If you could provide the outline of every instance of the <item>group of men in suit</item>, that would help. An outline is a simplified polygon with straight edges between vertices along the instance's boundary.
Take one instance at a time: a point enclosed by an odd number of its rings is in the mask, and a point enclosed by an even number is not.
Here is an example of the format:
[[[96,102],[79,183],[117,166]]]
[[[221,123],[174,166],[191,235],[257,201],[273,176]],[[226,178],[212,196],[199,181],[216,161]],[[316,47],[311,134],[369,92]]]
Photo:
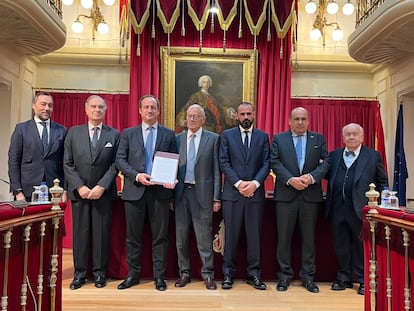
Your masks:
[[[332,225],[332,235],[339,266],[336,280],[332,285],[331,290],[351,289],[354,280],[359,283],[358,294],[364,294],[363,255],[362,243],[358,237],[362,224],[362,209],[366,202],[364,194],[370,182],[375,182],[380,191],[388,183],[381,157],[378,152],[363,146],[363,129],[357,124],[351,123],[343,127],[344,147],[336,149],[329,156],[323,135],[308,130],[309,118],[307,110],[300,107],[292,110],[289,120],[290,130],[274,135],[270,148],[268,134],[254,127],[255,112],[251,103],[243,102],[237,107],[238,126],[224,131],[220,136],[202,128],[206,118],[204,109],[198,104],[191,105],[186,112],[187,129],[178,135],[159,124],[160,101],[152,95],[145,95],[138,101],[142,124],[124,130],[122,134],[103,123],[107,106],[101,96],[93,95],[86,100],[85,109],[88,120],[87,124],[72,127],[68,132],[64,127],[50,120],[53,109],[53,99],[49,93],[39,92],[33,102],[34,119],[16,125],[9,149],[9,173],[11,188],[16,198],[30,200],[33,185],[45,180],[50,187],[55,177],[63,181],[73,208],[74,276],[70,289],[79,289],[85,282],[87,274],[90,236],[92,243],[92,271],[97,289],[106,286],[106,272],[108,263],[112,201],[117,197],[115,179],[119,169],[125,175],[122,196],[125,205],[128,276],[117,288],[123,290],[140,283],[142,238],[145,217],[148,216],[152,233],[152,257],[155,288],[161,291],[166,290],[165,273],[167,258],[167,238],[170,202],[174,198],[177,252],[180,278],[174,283],[175,287],[183,287],[191,282],[188,237],[192,224],[196,236],[197,246],[202,263],[201,273],[207,289],[215,290],[212,241],[212,214],[222,209],[225,226],[225,245],[222,268],[224,277],[221,284],[223,289],[232,289],[236,270],[238,240],[243,226],[246,234],[247,251],[246,272],[248,284],[261,291],[267,288],[261,277],[260,254],[261,230],[265,195],[264,182],[271,168],[276,175],[274,194],[278,238],[277,257],[279,267],[277,291],[287,291],[294,274],[291,264],[291,242],[295,227],[299,225],[302,241],[302,261],[299,273],[303,287],[314,294],[320,291],[315,282],[315,230],[318,210],[323,199],[321,182],[324,177],[328,179],[326,214]],[[179,167],[176,183],[157,185],[151,179],[151,162],[156,151],[179,153]]]

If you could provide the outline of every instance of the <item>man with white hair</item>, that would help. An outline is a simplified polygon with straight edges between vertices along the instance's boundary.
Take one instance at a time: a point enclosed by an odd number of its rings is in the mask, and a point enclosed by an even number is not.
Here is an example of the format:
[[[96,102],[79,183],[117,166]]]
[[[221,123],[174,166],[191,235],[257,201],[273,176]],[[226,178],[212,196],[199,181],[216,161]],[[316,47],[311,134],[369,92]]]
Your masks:
[[[328,187],[325,213],[331,224],[333,242],[338,262],[337,280],[332,284],[331,289],[337,291],[353,287],[353,277],[360,284],[357,293],[363,295],[365,291],[364,282],[364,261],[363,244],[359,237],[362,226],[362,209],[368,203],[365,194],[371,182],[375,183],[377,191],[381,192],[384,187],[388,186],[388,181],[381,156],[378,152],[363,145],[364,132],[362,127],[354,122],[343,126],[342,136],[345,146],[337,149],[330,153],[331,166],[326,178],[329,182]]]

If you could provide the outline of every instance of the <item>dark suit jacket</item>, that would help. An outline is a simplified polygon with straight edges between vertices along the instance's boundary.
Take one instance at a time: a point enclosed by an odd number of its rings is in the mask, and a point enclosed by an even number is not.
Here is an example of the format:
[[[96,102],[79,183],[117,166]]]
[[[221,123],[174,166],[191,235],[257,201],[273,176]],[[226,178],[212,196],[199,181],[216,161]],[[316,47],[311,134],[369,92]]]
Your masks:
[[[276,176],[276,180],[274,194],[274,200],[287,202],[293,200],[297,195],[302,194],[304,200],[311,202],[321,202],[323,199],[321,181],[329,169],[329,163],[328,154],[324,138],[321,134],[309,131],[307,133],[307,140],[305,158],[302,174],[311,174],[316,182],[300,192],[294,188],[287,185],[287,181],[292,177],[297,177],[301,175],[297,161],[295,149],[292,138],[291,130],[274,135],[272,142],[272,149],[270,162],[272,169]]]
[[[145,153],[144,142],[142,134],[142,126],[141,125],[134,127],[125,129],[122,134],[116,158],[116,166],[124,175],[124,184],[122,192],[122,200],[139,200],[144,193],[146,187],[136,181],[137,174],[145,172]],[[162,126],[158,125],[156,142],[154,152],[159,151],[174,153],[177,153],[177,150],[175,138],[175,133],[171,130]],[[172,198],[172,191],[161,186],[154,186],[157,190],[157,197],[160,199],[168,199]]]
[[[111,128],[104,124],[102,126],[102,130],[94,154],[92,153],[91,148],[88,124],[71,127],[65,141],[64,164],[64,169],[66,181],[68,185],[68,197],[73,200],[80,200],[81,198],[77,192],[77,188],[83,185],[92,188],[97,185],[102,186],[106,190],[103,196],[107,199],[116,199],[117,193],[115,179],[118,172],[114,164],[117,150],[120,138],[120,134],[118,130]]]
[[[195,169],[196,196],[200,205],[204,208],[212,208],[213,201],[219,201],[221,196],[221,176],[218,161],[218,156],[219,136],[215,133],[203,129],[201,134],[199,147],[196,158]],[[184,131],[176,136],[177,147],[180,155],[179,159],[178,178],[179,182],[176,186],[174,192],[175,196],[175,200],[177,203],[184,189],[184,180],[186,172],[187,154],[187,131]]]
[[[253,201],[264,201],[265,195],[264,182],[269,173],[269,138],[267,133],[257,129],[253,129],[251,137],[251,144],[246,155],[244,148],[239,127],[236,127],[226,130],[222,133],[219,151],[219,162],[221,170],[224,175],[224,181],[222,197],[223,200],[236,201],[240,198],[240,193],[233,185],[240,180],[247,180],[245,181],[257,180],[261,185],[256,191],[251,199]]]
[[[362,208],[367,204],[368,200],[365,196],[365,192],[369,190],[369,184],[374,182],[377,191],[381,192],[385,186],[388,186],[388,179],[384,168],[382,159],[380,153],[362,145],[356,164],[355,173],[352,190],[352,196],[353,206],[358,216],[362,219]],[[340,148],[331,152],[330,157],[331,167],[326,177],[328,180],[328,185],[326,207],[326,216],[329,216],[334,198],[332,197],[333,187],[338,170],[340,165],[343,160],[343,156],[344,148]]]
[[[43,151],[43,146],[38,131],[37,126],[34,120],[30,120],[25,122],[17,124],[11,138],[8,156],[8,161],[9,177],[11,185],[11,192],[17,189],[21,189],[26,197],[30,197],[33,191],[33,186],[40,184],[45,175],[48,187],[53,187],[53,179],[58,178],[62,187],[64,186],[63,160],[64,142],[67,131],[65,127],[55,122],[51,121],[50,126],[49,149],[45,155]]]

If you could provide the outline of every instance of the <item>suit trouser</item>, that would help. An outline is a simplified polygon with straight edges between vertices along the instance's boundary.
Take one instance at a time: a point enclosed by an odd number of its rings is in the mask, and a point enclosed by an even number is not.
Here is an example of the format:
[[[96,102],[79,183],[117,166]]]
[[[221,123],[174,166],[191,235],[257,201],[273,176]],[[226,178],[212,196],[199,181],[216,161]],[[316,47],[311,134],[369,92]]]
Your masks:
[[[100,275],[106,275],[108,263],[110,244],[110,238],[112,207],[113,201],[105,197],[98,200],[86,200],[72,201],[72,214],[73,236],[73,254],[75,273],[75,277],[80,278],[85,278],[87,274],[90,245],[90,240],[92,243],[92,271],[95,276]]]
[[[355,275],[356,281],[359,283],[364,283],[364,253],[362,240],[359,238],[362,227],[362,220],[357,215],[352,207],[349,208],[341,207],[343,211],[343,214],[338,213],[338,215],[334,213],[330,218],[333,242],[334,247],[338,262],[337,280],[353,282],[353,272]]]
[[[279,280],[291,280],[294,276],[294,272],[291,263],[291,248],[292,236],[298,223],[301,239],[301,267],[299,274],[302,281],[313,280],[315,273],[315,230],[318,214],[319,203],[305,202],[300,194],[293,200],[289,202],[284,202],[280,201],[276,202],[277,232],[278,236],[277,247],[277,258],[280,270],[278,274]]]
[[[202,263],[201,274],[204,280],[208,277],[214,278],[214,254],[212,246],[212,219],[213,215],[212,205],[208,208],[204,208],[197,202],[195,187],[191,188],[184,188],[181,198],[175,207],[176,239],[176,245],[180,275],[186,275],[190,276],[191,272],[189,256],[189,236],[192,223],[193,224],[197,245],[200,257]]]
[[[126,239],[128,274],[129,277],[140,278],[141,268],[142,238],[145,218],[147,213],[152,233],[152,253],[153,273],[154,279],[160,277],[164,277],[167,262],[168,244],[169,206],[169,200],[159,200],[156,196],[156,191],[148,187],[145,191],[141,199],[136,201],[124,201],[126,222]]]
[[[260,256],[260,248],[262,228],[262,223],[264,206],[264,202],[257,202],[241,196],[238,201],[222,201],[222,209],[225,226],[225,245],[222,269],[224,275],[233,278],[236,272],[237,263],[238,245],[242,225],[244,224],[247,248],[247,265],[246,270],[247,276],[255,276],[260,277],[261,273]]]

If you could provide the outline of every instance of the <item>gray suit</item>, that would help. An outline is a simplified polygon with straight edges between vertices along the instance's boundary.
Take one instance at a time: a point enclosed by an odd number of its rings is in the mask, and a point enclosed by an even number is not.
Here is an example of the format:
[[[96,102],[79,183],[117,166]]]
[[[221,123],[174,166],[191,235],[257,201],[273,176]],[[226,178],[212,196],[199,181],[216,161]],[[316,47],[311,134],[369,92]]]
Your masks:
[[[117,192],[115,179],[118,172],[114,164],[120,137],[120,132],[104,124],[95,150],[91,145],[88,124],[73,127],[69,130],[65,141],[64,160],[64,168],[65,176],[68,187],[68,198],[72,200],[73,236],[73,250],[75,274],[75,278],[84,279],[87,273],[90,234],[92,234],[92,270],[95,276],[106,274],[109,253],[110,229],[112,203],[117,197]],[[91,189],[98,184],[106,189],[100,199],[96,200],[82,199],[77,190],[82,184]]]
[[[204,280],[208,277],[214,278],[214,253],[212,249],[212,225],[213,201],[219,201],[221,192],[221,178],[218,160],[218,152],[219,136],[212,132],[206,130],[202,130],[198,151],[196,156],[195,171],[195,187],[184,185],[186,171],[187,159],[187,131],[182,132],[176,136],[176,140],[180,156],[179,161],[178,179],[179,181],[175,188],[175,211],[176,233],[176,243],[180,275],[185,275],[190,276],[189,247],[189,241],[188,239],[191,223],[193,223],[198,248],[203,267],[201,273]]]

